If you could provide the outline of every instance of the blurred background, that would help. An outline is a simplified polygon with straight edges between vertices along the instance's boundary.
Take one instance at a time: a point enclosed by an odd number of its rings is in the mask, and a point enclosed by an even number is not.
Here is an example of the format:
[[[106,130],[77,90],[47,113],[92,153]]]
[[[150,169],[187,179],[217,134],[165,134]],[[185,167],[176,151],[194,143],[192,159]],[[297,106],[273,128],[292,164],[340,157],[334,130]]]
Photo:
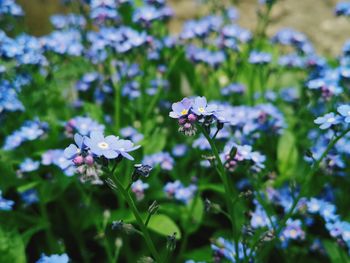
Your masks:
[[[291,27],[307,34],[307,35],[315,45],[317,50],[325,55],[338,55],[344,42],[350,37],[350,28],[346,17],[335,17],[333,11],[335,4],[341,0],[279,0],[272,13],[272,22],[269,27],[268,32],[271,36],[279,29],[285,27]],[[63,0],[18,0],[25,12],[24,23],[28,32],[34,35],[39,36],[47,33],[51,31],[49,18],[52,14],[59,13],[66,13],[70,11],[66,9],[59,3]],[[199,17],[208,13],[208,9],[203,3],[209,0],[168,0],[168,2],[175,12],[175,18],[171,21],[170,26],[173,33],[179,32],[183,21],[187,19]],[[255,28],[257,16],[256,11],[258,0],[236,0],[240,15],[239,24],[242,26],[252,30]],[[230,0],[211,0],[211,2],[222,4],[229,4]]]

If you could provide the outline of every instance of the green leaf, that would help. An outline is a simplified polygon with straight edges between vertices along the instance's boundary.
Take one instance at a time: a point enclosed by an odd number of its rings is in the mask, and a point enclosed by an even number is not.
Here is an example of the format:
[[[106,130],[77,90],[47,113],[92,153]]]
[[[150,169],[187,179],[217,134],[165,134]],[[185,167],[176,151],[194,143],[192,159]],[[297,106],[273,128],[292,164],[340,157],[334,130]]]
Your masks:
[[[210,191],[208,190],[212,191],[222,194],[226,193],[225,192],[223,185],[216,185],[212,183],[204,183],[206,184],[202,184],[199,186],[199,190],[202,191]]]
[[[172,235],[176,232],[176,239],[180,239],[181,237],[181,233],[179,228],[174,221],[167,216],[162,214],[157,214],[159,215],[153,215],[151,218],[149,223],[147,227],[157,233],[161,235],[167,236]]]
[[[350,258],[344,250],[337,244],[333,241],[327,240],[323,240],[323,244],[332,263],[345,262],[350,262]]]
[[[0,226],[0,262],[9,262],[24,263],[26,262],[25,249],[23,242],[20,235],[19,234],[16,230],[12,229],[5,228],[4,226]]]
[[[158,129],[150,136],[148,140],[143,143],[143,147],[145,155],[146,154],[151,154],[162,151],[164,148],[167,142],[167,138],[166,131],[165,129],[159,130],[161,129]]]
[[[289,179],[292,175],[293,176],[297,167],[298,161],[298,153],[296,145],[296,141],[294,136],[292,132],[286,130],[282,136],[280,138],[278,142],[277,149],[277,163],[279,171],[281,176],[281,180]]]
[[[33,188],[39,184],[39,182],[38,181],[34,181],[18,187],[17,190],[20,193],[22,193]]]
[[[196,231],[200,226],[202,222],[204,214],[204,203],[200,197],[198,196],[189,203],[186,208],[187,208],[186,213],[183,213],[182,220],[182,226],[189,232],[187,233],[192,233]],[[190,220],[188,221],[188,215],[189,217],[190,215]],[[188,226],[187,224],[189,222]]]
[[[191,259],[195,261],[199,261],[212,262],[212,251],[209,245],[204,247],[192,250],[191,251],[186,253],[185,256],[186,259]]]

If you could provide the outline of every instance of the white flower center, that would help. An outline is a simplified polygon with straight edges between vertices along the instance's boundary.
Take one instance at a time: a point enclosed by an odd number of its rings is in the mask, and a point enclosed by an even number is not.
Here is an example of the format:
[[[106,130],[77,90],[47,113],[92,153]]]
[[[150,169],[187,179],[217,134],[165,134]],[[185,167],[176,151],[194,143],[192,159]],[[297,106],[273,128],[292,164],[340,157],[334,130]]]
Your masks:
[[[108,149],[109,147],[108,143],[107,143],[103,141],[99,143],[98,142],[98,147],[102,149]]]
[[[335,118],[332,117],[328,119],[327,122],[331,123],[335,121]]]
[[[204,107],[200,107],[199,109],[198,107],[198,111],[202,113],[206,112],[205,111]]]
[[[349,111],[347,113],[350,117],[350,111]]]

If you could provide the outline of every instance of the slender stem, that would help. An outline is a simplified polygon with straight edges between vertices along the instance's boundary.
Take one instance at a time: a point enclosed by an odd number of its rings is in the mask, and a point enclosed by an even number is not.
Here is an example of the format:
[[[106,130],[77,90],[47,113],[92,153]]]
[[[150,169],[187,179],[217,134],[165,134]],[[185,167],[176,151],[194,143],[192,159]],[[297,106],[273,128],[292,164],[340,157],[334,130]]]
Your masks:
[[[184,236],[182,240],[182,241],[179,254],[178,255],[178,262],[181,262],[182,258],[183,255],[187,246],[189,234],[190,234],[188,230],[188,229],[185,228],[191,224],[191,219],[196,205],[199,198],[199,191],[198,191],[191,204],[191,206],[187,216],[186,223],[185,222]]]
[[[148,226],[148,224],[152,216],[152,215],[150,212],[147,217],[145,222],[145,226]]]
[[[123,196],[133,213],[138,224],[143,234],[143,236],[150,251],[155,260],[159,263],[163,261],[162,260],[159,254],[156,249],[154,244],[151,238],[147,228],[143,221],[139,212],[133,200],[128,191],[124,188],[122,184],[115,174],[112,174],[111,176],[119,191]]]
[[[232,201],[232,197],[235,195],[236,196],[238,195],[234,193],[233,189],[229,184],[229,179],[226,174],[224,166],[219,155],[218,149],[217,148],[213,140],[203,127],[199,125],[199,128],[205,137],[208,141],[211,147],[211,149],[216,159],[216,167],[219,175],[223,183],[225,191],[225,196],[227,208],[228,209],[231,220],[232,229],[235,246],[237,261],[238,262],[240,261],[238,257],[238,250],[239,252],[238,245],[238,241],[239,239],[238,232],[235,219],[234,210],[233,211],[234,205]]]

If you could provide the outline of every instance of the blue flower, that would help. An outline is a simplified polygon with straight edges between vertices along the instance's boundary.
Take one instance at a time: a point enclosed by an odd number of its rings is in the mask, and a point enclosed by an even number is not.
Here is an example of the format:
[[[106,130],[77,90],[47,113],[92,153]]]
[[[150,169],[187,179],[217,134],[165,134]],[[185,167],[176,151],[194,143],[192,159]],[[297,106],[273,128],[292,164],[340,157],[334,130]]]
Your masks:
[[[134,192],[136,196],[137,200],[139,200],[143,199],[144,195],[144,191],[149,188],[149,184],[147,183],[142,182],[140,179],[132,183],[131,188],[132,192]]]
[[[2,192],[0,189],[0,210],[4,211],[8,211],[12,210],[14,203],[14,201],[10,200],[8,200],[2,197]]]
[[[30,205],[38,202],[39,200],[37,191],[35,189],[31,189],[26,191],[22,193],[21,194],[21,198],[26,205]]]
[[[264,209],[259,205],[258,205],[255,210],[255,211],[251,213],[251,218],[250,223],[253,228],[257,228],[270,226],[270,223],[267,215]]]
[[[294,240],[301,239],[301,240],[305,238],[305,233],[302,229],[302,224],[301,220],[297,219],[298,220],[293,220],[289,218],[286,223],[286,226],[282,232],[281,237],[281,238],[283,241],[287,241],[291,239]]]
[[[82,135],[85,136],[89,135],[92,131],[96,131],[103,132],[105,128],[104,125],[102,125],[92,119],[88,117],[84,117],[78,116],[68,121],[65,126],[66,132],[70,134],[74,132],[77,132]]]
[[[70,160],[75,158],[76,156],[81,154],[84,147],[84,137],[77,133],[74,136],[74,140],[76,144],[70,144],[64,151],[64,156],[68,159]]]
[[[272,58],[271,54],[263,52],[253,51],[250,54],[248,61],[252,64],[266,64],[271,62]]]
[[[185,98],[182,101],[178,102],[172,104],[172,110],[169,114],[170,117],[173,118],[179,118],[187,115],[189,112],[192,106],[193,102],[191,99]]]
[[[108,159],[114,159],[118,157],[119,153],[117,152],[119,139],[118,137],[112,135],[105,137],[104,137],[103,133],[98,131],[95,131],[91,132],[90,137],[85,137],[84,143],[90,150],[93,154],[99,157],[103,156],[107,158]]]
[[[208,116],[213,115],[213,113],[217,110],[217,106],[215,105],[208,105],[205,97],[196,97],[194,100],[194,102],[191,109],[192,112],[199,116]]]
[[[177,180],[173,182],[168,182],[164,187],[164,191],[167,195],[169,197],[181,202],[185,204],[187,204],[193,199],[194,195],[197,190],[197,186],[192,184],[187,187],[186,187],[178,180]]]
[[[331,127],[333,125],[339,124],[340,123],[340,119],[339,116],[332,112],[327,114],[326,114],[323,116],[319,117],[316,119],[314,121],[315,124],[319,124],[320,125],[320,129],[327,129]]]
[[[342,105],[337,108],[338,113],[344,117],[345,117],[344,121],[347,123],[350,123],[350,106],[348,105]]]
[[[150,155],[146,155],[143,160],[143,163],[151,166],[154,167],[157,165],[158,165],[162,168],[161,169],[168,171],[172,170],[174,166],[174,160],[168,152],[160,152]]]
[[[130,152],[135,150],[141,147],[139,146],[134,146],[133,142],[132,142],[129,140],[118,140],[116,143],[116,149],[117,153],[130,160],[134,160],[134,158],[127,152]]]
[[[350,16],[350,2],[341,2],[337,3],[337,4],[335,8],[335,14],[338,16]]]
[[[40,164],[40,162],[39,161],[35,161],[29,158],[26,158],[20,165],[20,171],[23,172],[30,172],[35,171],[39,168]]]
[[[69,262],[69,258],[67,254],[64,254],[60,255],[56,254],[48,256],[47,256],[44,254],[42,254],[41,257],[36,263],[67,263]]]

